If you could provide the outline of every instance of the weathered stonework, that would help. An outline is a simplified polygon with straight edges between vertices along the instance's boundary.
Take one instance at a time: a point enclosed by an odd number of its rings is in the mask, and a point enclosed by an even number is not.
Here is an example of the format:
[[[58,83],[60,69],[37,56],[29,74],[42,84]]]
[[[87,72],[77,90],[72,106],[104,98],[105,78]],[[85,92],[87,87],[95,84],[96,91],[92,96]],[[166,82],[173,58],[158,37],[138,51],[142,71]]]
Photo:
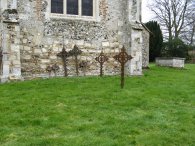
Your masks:
[[[136,23],[141,21],[141,0],[95,0],[95,13],[93,18],[72,16],[66,16],[62,14],[58,15],[49,13],[51,5],[50,0],[3,0],[0,2],[1,12],[1,48],[3,55],[1,74],[2,81],[10,78],[27,79],[37,77],[48,77],[49,73],[45,69],[51,65],[57,64],[60,68],[56,75],[60,76],[64,76],[64,71],[62,59],[56,55],[62,51],[63,45],[69,52],[76,44],[83,53],[78,58],[80,62],[87,62],[86,69],[79,68],[79,75],[99,75],[99,64],[95,59],[103,49],[103,52],[110,58],[104,65],[104,75],[114,75],[119,74],[120,66],[113,58],[120,50],[124,44],[128,52],[133,58],[133,59],[126,64],[126,75],[142,75],[142,65],[147,66],[147,57],[148,49],[144,35],[144,29],[140,23]],[[69,76],[76,76],[74,58],[69,56],[67,66]],[[145,59],[142,58],[146,55]]]
[[[185,58],[172,57],[168,58],[164,57],[160,57],[156,58],[156,65],[161,66],[171,67],[178,68],[184,68],[185,64]]]
[[[143,40],[142,55],[142,68],[143,68],[147,69],[149,66],[149,41],[150,35],[147,30],[144,29],[143,32]]]

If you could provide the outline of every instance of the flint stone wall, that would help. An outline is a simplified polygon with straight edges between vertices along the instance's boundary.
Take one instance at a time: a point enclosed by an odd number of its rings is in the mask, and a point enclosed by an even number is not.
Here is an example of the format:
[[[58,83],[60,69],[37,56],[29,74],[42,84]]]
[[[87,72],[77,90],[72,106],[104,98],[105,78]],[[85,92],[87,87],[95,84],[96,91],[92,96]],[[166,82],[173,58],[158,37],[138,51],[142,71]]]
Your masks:
[[[109,57],[109,61],[104,64],[107,69],[103,72],[107,75],[119,74],[119,65],[113,58],[114,55],[119,52],[119,48],[122,47],[122,43],[119,42],[118,33],[118,21],[115,20],[116,17],[122,17],[119,12],[121,5],[118,1],[110,1],[106,4],[103,0],[100,2],[107,5],[108,7],[101,5],[100,10],[100,16],[99,16],[101,20],[97,21],[93,21],[69,19],[64,19],[62,15],[57,18],[48,16],[47,7],[42,11],[41,16],[41,20],[37,20],[36,9],[36,5],[35,1],[30,2],[28,10],[24,8],[24,1],[20,1],[18,10],[20,19],[21,31],[22,36],[21,45],[21,56],[22,72],[23,76],[27,76],[30,77],[34,75],[38,76],[42,76],[47,75],[46,71],[46,67],[53,64],[57,63],[60,68],[58,75],[63,75],[63,63],[61,58],[57,57],[57,55],[62,49],[64,44],[66,51],[70,51],[75,44],[81,49],[83,53],[79,57],[79,62],[83,61],[87,61],[87,68],[85,74],[88,75],[99,75],[99,64],[95,61],[95,57],[103,50],[105,54]],[[73,57],[69,57],[67,65],[69,76],[76,76],[75,66],[75,62]],[[114,6],[115,12],[113,12],[108,15],[104,14],[112,10]],[[80,67],[79,70],[79,75],[84,75],[84,73]],[[46,0],[45,3],[49,3]]]
[[[142,75],[142,44],[143,40],[141,31],[137,32],[132,30],[132,25],[138,17],[139,7],[135,5],[141,2],[133,3],[127,0],[97,0],[97,15],[94,20],[75,18],[66,18],[61,15],[54,17],[49,13],[49,0],[17,0],[17,4],[16,6],[12,4],[15,0],[6,2],[9,7],[17,10],[17,14],[10,15],[2,12],[2,24],[1,31],[5,33],[8,37],[12,37],[12,41],[7,41],[8,47],[7,45],[8,58],[10,58],[13,51],[11,50],[19,50],[20,53],[17,58],[9,59],[9,69],[12,70],[11,62],[20,62],[20,68],[23,78],[46,77],[49,75],[46,71],[47,66],[56,64],[61,68],[57,74],[59,76],[63,76],[64,72],[62,59],[56,55],[62,51],[63,45],[69,52],[76,44],[83,53],[78,58],[80,62],[85,61],[87,63],[86,71],[79,67],[79,75],[99,75],[99,64],[95,60],[102,50],[109,59],[104,65],[104,74],[111,75],[119,74],[120,70],[120,64],[112,58],[119,53],[120,49],[124,45],[128,53],[132,55],[133,59],[127,63],[126,74],[131,75]],[[74,58],[69,56],[67,65],[69,76],[74,76],[76,75]],[[12,25],[13,29],[18,31],[13,31],[5,28]],[[134,19],[134,21],[130,22],[129,18]],[[131,6],[130,12],[128,11],[130,6]]]

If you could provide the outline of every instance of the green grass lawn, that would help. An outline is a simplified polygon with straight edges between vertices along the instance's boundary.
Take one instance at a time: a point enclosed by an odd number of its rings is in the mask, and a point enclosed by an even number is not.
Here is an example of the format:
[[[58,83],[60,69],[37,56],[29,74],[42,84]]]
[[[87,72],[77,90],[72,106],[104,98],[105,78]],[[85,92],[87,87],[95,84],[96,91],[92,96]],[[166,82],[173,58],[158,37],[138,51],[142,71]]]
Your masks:
[[[195,146],[195,65],[186,65],[186,68],[182,70],[176,69],[155,67],[153,64],[149,70],[145,71],[143,77],[126,77],[126,82],[124,90],[120,89],[120,76],[110,77],[102,77],[60,78],[41,80],[26,81],[22,82],[4,84],[0,85],[0,146],[63,146]]]

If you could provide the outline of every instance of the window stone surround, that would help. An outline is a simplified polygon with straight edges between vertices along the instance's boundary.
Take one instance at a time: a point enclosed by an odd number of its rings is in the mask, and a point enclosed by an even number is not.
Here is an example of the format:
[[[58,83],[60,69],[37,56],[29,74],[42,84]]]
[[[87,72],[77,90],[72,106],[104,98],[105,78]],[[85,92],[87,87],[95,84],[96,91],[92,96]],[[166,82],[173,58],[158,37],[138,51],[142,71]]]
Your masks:
[[[72,15],[66,14],[66,0],[64,0],[64,14],[51,13],[51,0],[48,0],[48,4],[46,12],[47,13],[46,17],[47,15],[47,19],[57,18],[62,19],[80,20],[89,21],[98,21],[96,22],[100,21],[99,12],[99,0],[93,0],[93,16],[82,16],[81,13],[81,4],[82,6],[81,0],[79,0],[79,15]]]

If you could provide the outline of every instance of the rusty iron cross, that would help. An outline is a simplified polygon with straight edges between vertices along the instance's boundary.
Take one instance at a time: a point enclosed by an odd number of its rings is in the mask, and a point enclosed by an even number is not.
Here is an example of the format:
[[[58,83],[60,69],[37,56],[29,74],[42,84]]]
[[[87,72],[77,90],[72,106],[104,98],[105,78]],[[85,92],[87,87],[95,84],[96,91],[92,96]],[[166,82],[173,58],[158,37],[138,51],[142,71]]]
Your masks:
[[[121,65],[121,88],[124,88],[124,74],[125,70],[124,72],[125,64],[126,63],[133,58],[130,54],[129,56],[126,51],[124,45],[123,48],[122,48],[120,53],[118,55],[114,56],[114,59],[118,61]]]
[[[88,64],[87,61],[81,61],[79,64],[79,68],[81,68],[82,72],[83,70],[84,76],[86,76],[86,72]]]
[[[68,76],[67,63],[67,59],[70,55],[65,49],[64,45],[62,51],[63,52],[58,53],[57,56],[62,58],[63,59],[64,69],[64,76],[67,77]]]
[[[78,77],[79,72],[78,67],[79,69],[78,60],[78,55],[79,55],[83,52],[75,45],[73,49],[69,51],[70,56],[74,56],[75,58],[75,63],[76,73]]]
[[[3,51],[1,49],[0,51],[0,59],[2,59],[3,55]]]
[[[49,74],[49,78],[51,76],[52,68],[52,66],[48,65],[50,66],[47,66],[46,70]]]
[[[47,66],[46,71],[49,72],[49,78],[51,75],[52,70],[53,71],[56,77],[57,75],[57,71],[61,68],[56,64],[52,65],[51,67],[51,65]]]
[[[3,57],[3,51],[0,50],[0,68],[1,70],[1,66]]]
[[[60,68],[57,64],[53,64],[55,65],[52,65],[52,69],[54,72],[55,76],[57,76],[57,72]]]
[[[103,65],[107,60],[108,62],[108,57],[104,55],[103,51],[102,51],[99,56],[94,59],[100,63],[100,77],[104,76],[103,75]]]

